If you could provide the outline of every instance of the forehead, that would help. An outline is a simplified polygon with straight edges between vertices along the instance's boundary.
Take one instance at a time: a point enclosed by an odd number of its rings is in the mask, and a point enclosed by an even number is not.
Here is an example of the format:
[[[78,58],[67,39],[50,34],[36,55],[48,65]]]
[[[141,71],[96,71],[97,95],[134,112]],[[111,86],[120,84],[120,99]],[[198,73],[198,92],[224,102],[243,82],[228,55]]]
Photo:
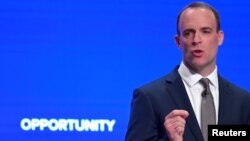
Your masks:
[[[216,28],[216,19],[214,14],[210,9],[206,8],[202,8],[198,7],[200,8],[188,8],[183,11],[180,17],[179,25],[180,29],[186,28],[199,27],[205,27]]]

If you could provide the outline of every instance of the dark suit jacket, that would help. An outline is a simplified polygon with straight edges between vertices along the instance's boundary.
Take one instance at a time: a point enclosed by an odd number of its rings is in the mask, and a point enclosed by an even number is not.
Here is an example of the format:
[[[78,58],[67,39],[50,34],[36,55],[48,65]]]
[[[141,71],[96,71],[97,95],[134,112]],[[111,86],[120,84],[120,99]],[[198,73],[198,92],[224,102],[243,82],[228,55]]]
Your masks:
[[[166,115],[170,112],[175,109],[184,109],[188,111],[189,115],[186,120],[186,124],[184,134],[184,141],[203,141],[203,137],[191,104],[181,78],[176,67],[176,69],[166,76],[145,85],[139,88],[134,91],[133,99],[131,105],[131,109],[130,118],[126,135],[126,141],[169,141],[164,126],[164,119]],[[219,111],[218,124],[250,124],[250,93],[238,87],[219,76],[218,78],[219,84]]]

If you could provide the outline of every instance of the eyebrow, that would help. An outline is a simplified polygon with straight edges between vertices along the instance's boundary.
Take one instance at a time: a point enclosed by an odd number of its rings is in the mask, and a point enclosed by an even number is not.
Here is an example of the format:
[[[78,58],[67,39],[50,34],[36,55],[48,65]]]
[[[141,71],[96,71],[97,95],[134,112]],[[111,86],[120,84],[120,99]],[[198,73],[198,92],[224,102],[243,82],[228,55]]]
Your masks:
[[[196,31],[192,28],[190,28],[183,30],[182,34],[183,33],[190,32],[194,32]]]
[[[184,30],[183,29],[183,33],[188,32],[195,32],[195,29],[191,28],[189,28]],[[213,28],[209,27],[202,27],[201,30],[209,30],[213,31]]]
[[[213,28],[209,27],[203,27],[200,29],[205,30],[213,30]]]

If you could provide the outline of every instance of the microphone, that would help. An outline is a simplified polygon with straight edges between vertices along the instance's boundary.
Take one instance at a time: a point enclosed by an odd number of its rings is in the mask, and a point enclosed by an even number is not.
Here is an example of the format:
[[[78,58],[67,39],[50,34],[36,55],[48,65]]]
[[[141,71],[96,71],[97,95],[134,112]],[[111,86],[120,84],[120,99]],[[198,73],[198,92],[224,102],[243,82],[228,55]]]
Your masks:
[[[206,97],[207,95],[207,93],[205,89],[202,93],[202,97]]]

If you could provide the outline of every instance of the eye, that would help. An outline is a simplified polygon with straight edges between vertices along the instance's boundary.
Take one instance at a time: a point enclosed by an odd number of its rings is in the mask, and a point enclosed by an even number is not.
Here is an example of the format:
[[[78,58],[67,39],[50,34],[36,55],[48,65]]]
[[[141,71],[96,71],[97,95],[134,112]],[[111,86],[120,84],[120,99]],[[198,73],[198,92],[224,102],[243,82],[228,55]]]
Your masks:
[[[190,36],[191,32],[189,31],[185,32],[183,34],[184,37]]]
[[[192,29],[186,29],[188,30],[184,30],[183,33],[183,37],[187,37],[185,38],[193,36],[195,33],[196,32]]]
[[[204,30],[203,33],[211,33],[211,31],[209,30]]]
[[[186,32],[182,35],[187,36],[191,33],[187,32]]]
[[[211,32],[214,31],[210,28],[203,28],[202,31],[202,33],[207,34],[213,33]]]

